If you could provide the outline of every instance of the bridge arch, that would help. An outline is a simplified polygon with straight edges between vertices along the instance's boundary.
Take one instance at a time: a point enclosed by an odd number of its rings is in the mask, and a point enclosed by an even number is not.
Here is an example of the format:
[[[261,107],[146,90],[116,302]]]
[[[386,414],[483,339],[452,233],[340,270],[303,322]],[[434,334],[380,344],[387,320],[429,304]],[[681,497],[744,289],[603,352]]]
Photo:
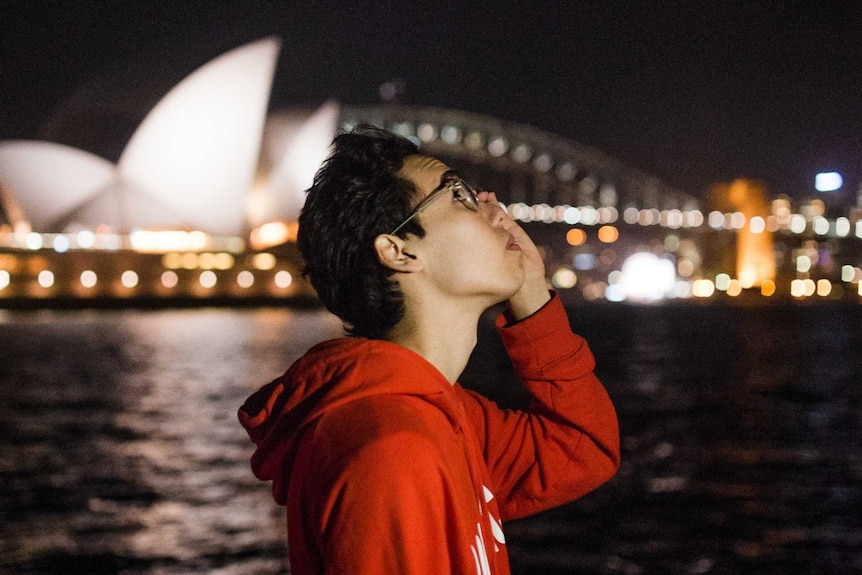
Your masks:
[[[616,208],[619,212],[629,208],[667,210],[697,210],[699,202],[696,198],[602,152],[567,138],[530,126],[479,114],[449,109],[388,105],[344,106],[341,111],[340,126],[349,129],[360,123],[371,123],[412,139],[426,152],[441,158],[458,170],[469,180],[496,192],[502,203],[547,204],[553,206],[568,205]]]

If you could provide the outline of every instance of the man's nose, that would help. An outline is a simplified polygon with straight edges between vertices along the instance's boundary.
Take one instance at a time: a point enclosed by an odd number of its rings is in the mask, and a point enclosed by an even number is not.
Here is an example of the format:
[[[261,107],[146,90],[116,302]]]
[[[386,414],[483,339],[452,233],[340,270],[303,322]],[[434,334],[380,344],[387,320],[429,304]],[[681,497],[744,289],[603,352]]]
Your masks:
[[[507,215],[506,213],[497,201],[491,201],[489,202],[481,202],[480,206],[483,211],[486,218],[493,225],[499,225],[506,219]]]

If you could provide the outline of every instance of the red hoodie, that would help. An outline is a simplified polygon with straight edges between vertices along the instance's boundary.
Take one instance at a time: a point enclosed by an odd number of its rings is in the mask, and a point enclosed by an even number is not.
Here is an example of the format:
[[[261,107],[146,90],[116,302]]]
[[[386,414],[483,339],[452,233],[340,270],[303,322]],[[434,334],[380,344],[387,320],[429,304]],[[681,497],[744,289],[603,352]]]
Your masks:
[[[571,332],[562,304],[556,296],[542,310],[522,321],[505,327],[502,316],[496,322],[517,374],[534,397],[530,411],[500,410],[492,401],[448,382],[435,367],[413,352],[390,342],[353,338],[335,339],[315,346],[283,375],[251,396],[240,410],[239,419],[258,448],[252,457],[252,470],[261,480],[272,480],[275,500],[287,507],[289,560],[293,574],[506,574],[510,572],[501,521],[521,517],[574,500],[608,480],[619,465],[618,425],[610,398],[593,373],[594,360],[584,340]]]

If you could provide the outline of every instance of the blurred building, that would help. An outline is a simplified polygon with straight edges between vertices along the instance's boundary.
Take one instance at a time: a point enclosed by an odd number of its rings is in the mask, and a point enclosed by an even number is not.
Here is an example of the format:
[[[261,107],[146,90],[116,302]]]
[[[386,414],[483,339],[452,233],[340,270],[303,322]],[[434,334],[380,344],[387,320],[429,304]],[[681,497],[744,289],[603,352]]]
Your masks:
[[[860,208],[830,217],[816,200],[794,207],[787,198],[769,200],[764,189],[742,181],[717,187],[706,208],[694,197],[599,151],[553,133],[483,115],[451,110],[396,105],[346,106],[330,101],[318,107],[267,111],[269,94],[279,48],[279,39],[267,38],[221,55],[184,79],[157,102],[129,138],[116,162],[72,146],[43,141],[0,141],[0,301],[161,301],[184,298],[233,301],[258,298],[313,298],[313,292],[301,275],[301,262],[293,241],[304,194],[337,131],[370,122],[414,140],[425,152],[440,157],[476,186],[494,190],[512,217],[523,224],[544,253],[550,284],[568,297],[591,300],[632,301],[696,298],[700,301],[822,298],[859,300],[862,269]],[[87,124],[77,109],[74,125]]]

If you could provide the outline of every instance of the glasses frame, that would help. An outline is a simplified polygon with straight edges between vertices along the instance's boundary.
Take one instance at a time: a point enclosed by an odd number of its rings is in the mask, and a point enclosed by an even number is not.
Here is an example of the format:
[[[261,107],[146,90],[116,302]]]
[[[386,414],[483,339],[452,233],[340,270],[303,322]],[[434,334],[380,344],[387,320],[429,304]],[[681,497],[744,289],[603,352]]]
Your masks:
[[[434,190],[413,209],[406,219],[390,232],[390,235],[394,235],[399,231],[407,224],[424,211],[434,202],[447,192],[451,191],[454,195],[454,199],[459,201],[472,211],[479,211],[479,204],[477,192],[458,175],[453,172],[447,172],[443,177],[440,185]]]

